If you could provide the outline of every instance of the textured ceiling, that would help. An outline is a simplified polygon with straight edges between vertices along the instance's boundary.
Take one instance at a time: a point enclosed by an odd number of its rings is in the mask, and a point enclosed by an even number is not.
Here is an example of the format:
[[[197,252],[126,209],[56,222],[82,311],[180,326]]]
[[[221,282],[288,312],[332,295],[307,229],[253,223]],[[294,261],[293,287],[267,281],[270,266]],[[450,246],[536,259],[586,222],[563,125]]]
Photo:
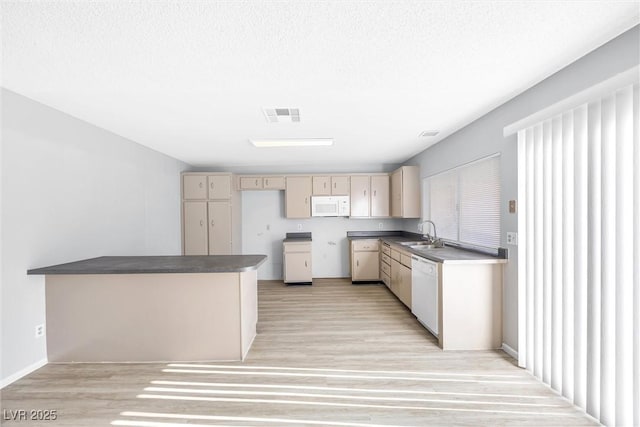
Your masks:
[[[359,165],[400,163],[638,23],[639,1],[194,1],[164,2],[150,1],[16,2],[2,1],[2,70],[4,87],[196,166],[259,168],[288,165],[320,165],[328,169],[355,169]],[[334,137],[334,147],[259,149],[249,145],[248,138]],[[301,123],[267,123],[262,107],[300,108]],[[433,129],[441,130],[436,138],[418,138],[420,132]]]

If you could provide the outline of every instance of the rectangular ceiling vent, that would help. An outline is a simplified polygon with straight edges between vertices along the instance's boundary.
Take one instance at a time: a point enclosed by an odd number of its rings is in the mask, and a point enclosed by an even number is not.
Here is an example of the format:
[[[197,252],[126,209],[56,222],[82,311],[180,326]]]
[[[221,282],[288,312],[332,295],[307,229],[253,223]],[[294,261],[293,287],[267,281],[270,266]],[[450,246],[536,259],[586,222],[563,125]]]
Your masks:
[[[428,131],[424,131],[419,134],[419,137],[423,138],[428,137],[433,137],[435,136],[440,132],[436,130],[426,130]]]
[[[262,108],[267,121],[270,123],[283,123],[300,122],[300,114],[298,108]]]

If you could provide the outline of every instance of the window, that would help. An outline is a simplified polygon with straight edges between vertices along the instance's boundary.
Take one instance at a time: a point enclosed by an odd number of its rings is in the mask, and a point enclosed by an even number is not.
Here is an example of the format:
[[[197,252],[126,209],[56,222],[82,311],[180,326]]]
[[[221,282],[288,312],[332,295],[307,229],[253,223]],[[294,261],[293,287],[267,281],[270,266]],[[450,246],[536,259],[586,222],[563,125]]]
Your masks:
[[[500,247],[500,159],[499,155],[494,155],[424,179],[425,205],[423,211],[437,226],[438,237],[486,247]]]

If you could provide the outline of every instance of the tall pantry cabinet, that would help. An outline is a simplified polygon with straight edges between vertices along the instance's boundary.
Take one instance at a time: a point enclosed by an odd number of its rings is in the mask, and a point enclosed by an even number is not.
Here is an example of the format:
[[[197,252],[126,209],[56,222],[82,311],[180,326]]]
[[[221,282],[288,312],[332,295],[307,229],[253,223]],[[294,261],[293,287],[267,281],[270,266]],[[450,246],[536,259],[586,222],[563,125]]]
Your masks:
[[[227,173],[182,173],[182,255],[213,255],[236,254],[241,253],[241,200],[239,192],[235,190],[234,175]]]

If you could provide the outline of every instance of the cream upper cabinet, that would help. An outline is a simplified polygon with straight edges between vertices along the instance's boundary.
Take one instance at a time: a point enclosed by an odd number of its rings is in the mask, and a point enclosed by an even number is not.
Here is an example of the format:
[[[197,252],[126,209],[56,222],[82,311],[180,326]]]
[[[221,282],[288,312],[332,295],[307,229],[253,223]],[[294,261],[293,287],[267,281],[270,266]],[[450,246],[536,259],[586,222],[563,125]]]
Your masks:
[[[420,218],[420,212],[421,208],[420,197],[419,166],[404,166],[391,173],[391,216],[402,218]]]
[[[331,177],[327,176],[313,176],[312,179],[313,191],[313,195],[331,195]]]
[[[207,202],[185,201],[183,204],[183,241],[184,255],[208,255],[207,226]]]
[[[183,199],[188,200],[207,200],[207,175],[183,175],[182,187],[183,193]]]
[[[367,175],[354,175],[350,177],[350,195],[351,207],[350,205],[351,212],[350,217],[370,217],[370,177]]]
[[[208,203],[208,235],[209,255],[215,255],[228,254],[232,253],[232,207],[230,201],[217,201]]]
[[[371,217],[389,217],[390,207],[389,193],[390,187],[390,180],[389,176],[385,174],[386,175],[372,175],[370,179],[371,191],[371,202],[370,206],[371,210]]]
[[[287,218],[309,218],[311,215],[311,204],[310,206],[312,191],[312,180],[310,176],[290,176],[286,178],[285,207],[285,214]]]
[[[239,177],[238,185],[240,190],[285,190],[285,180],[284,176],[268,176],[248,175]]]
[[[241,190],[245,190],[262,189],[263,187],[263,178],[259,176],[241,176],[239,179],[239,185]]]
[[[350,190],[349,185],[349,176],[313,176],[313,195],[349,195]]]
[[[263,189],[284,190],[285,188],[285,180],[284,176],[266,176],[262,178],[263,184]]]
[[[349,176],[331,176],[331,195],[349,195],[350,191],[349,182],[350,184]]]
[[[231,178],[232,178],[230,174],[226,174],[224,175],[208,175],[207,179],[208,183],[208,199],[227,199],[231,198]]]

